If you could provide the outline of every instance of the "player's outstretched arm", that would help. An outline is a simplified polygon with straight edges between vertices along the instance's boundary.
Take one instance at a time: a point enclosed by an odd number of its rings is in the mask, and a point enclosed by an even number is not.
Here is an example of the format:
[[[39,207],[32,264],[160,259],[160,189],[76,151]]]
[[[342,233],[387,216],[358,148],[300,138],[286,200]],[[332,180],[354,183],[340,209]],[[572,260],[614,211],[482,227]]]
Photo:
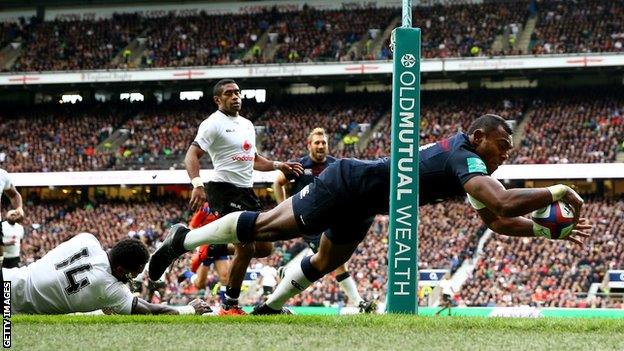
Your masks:
[[[137,302],[132,309],[132,314],[169,314],[173,315],[182,314],[195,314],[199,315],[211,312],[211,309],[207,303],[200,299],[196,299],[190,302],[189,305],[180,307],[175,307],[159,304],[152,304],[140,298],[137,298]]]
[[[532,220],[522,217],[502,217],[498,216],[488,209],[484,207],[485,208],[478,209],[478,213],[486,225],[493,231],[500,234],[511,236],[527,237],[540,236],[540,233],[535,232]],[[564,239],[582,247],[584,246],[584,240],[589,237],[590,238],[592,226],[586,218],[581,218],[575,226],[571,234]]]
[[[474,199],[496,215],[502,217],[513,217],[520,216],[541,208],[555,201],[561,200],[571,205],[574,209],[575,221],[578,221],[583,201],[575,191],[564,185],[560,184],[546,188],[541,188],[529,189],[525,188],[513,189],[507,189],[496,179],[490,176],[476,176],[467,181],[464,185],[464,190]]]

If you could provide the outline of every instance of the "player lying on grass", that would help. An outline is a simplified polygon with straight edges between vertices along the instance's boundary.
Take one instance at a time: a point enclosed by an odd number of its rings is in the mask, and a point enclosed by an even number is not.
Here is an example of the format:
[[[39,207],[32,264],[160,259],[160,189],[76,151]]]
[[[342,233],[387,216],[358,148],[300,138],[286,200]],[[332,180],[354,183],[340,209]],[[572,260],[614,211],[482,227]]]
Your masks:
[[[267,301],[254,309],[254,314],[289,313],[282,305],[291,297],[307,288],[310,284],[347,261],[366,234],[375,214],[388,214],[390,193],[390,162],[388,158],[374,161],[364,161],[353,159],[338,160],[331,165],[311,184],[270,211],[262,212],[238,211],[198,229],[190,230],[182,225],[173,226],[162,245],[152,256],[149,267],[150,278],[157,279],[176,258],[201,244],[218,243],[288,240],[303,235],[329,231],[322,235],[318,253],[303,259],[300,265],[288,269],[282,281]],[[420,182],[419,204],[425,205],[467,193],[470,201],[488,227],[497,233],[513,236],[537,236],[540,232],[534,232],[532,221],[521,216],[559,200],[566,202],[574,208],[575,228],[566,239],[582,247],[592,227],[585,218],[579,217],[584,202],[574,190],[561,184],[545,188],[507,190],[498,180],[490,176],[507,158],[512,145],[511,130],[501,116],[485,115],[474,120],[467,132],[421,147],[419,172]]]
[[[87,312],[99,310],[121,314],[200,314],[211,312],[210,307],[203,301],[196,299],[187,306],[175,308],[169,306],[152,304],[133,295],[126,284],[144,269],[149,257],[148,249],[137,239],[125,239],[118,242],[110,251],[106,252],[95,236],[89,233],[80,233],[47,253],[40,259],[25,267],[8,269],[2,269],[3,279],[11,282],[11,307],[13,313],[46,314],[63,314],[77,312]]]

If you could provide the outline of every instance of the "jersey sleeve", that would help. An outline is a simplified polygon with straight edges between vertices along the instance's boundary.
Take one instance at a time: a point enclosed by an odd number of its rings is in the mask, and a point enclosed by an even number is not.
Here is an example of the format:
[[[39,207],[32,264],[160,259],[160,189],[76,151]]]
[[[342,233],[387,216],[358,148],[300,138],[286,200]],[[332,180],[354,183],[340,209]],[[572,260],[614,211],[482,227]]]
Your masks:
[[[194,141],[204,152],[208,152],[208,148],[214,141],[217,135],[218,129],[217,131],[218,126],[212,118],[208,118],[201,123],[198,129],[197,135]]]
[[[12,182],[7,171],[2,169],[0,169],[0,184],[2,184],[4,185],[2,189],[0,190],[7,190],[11,188],[12,186]]]
[[[447,170],[457,177],[457,178],[462,185],[475,176],[488,175],[487,167],[483,160],[476,154],[472,152],[462,149],[454,151],[447,161]]]
[[[107,299],[106,308],[110,308],[114,312],[118,314],[124,314],[126,315],[131,314],[134,298],[135,298],[128,287],[124,284],[118,281],[109,285],[106,289],[106,297]]]

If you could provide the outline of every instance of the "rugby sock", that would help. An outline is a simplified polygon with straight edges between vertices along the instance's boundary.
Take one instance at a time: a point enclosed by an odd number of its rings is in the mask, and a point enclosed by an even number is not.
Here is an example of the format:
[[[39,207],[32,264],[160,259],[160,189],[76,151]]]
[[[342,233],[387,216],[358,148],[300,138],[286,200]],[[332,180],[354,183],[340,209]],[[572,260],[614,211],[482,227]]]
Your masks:
[[[236,288],[235,287],[227,286],[225,290],[223,304],[226,309],[228,309],[233,306],[237,306],[238,304],[238,299],[240,295],[240,291],[241,291],[240,287]]]
[[[303,291],[315,281],[323,275],[310,264],[310,256],[307,256],[302,260],[300,265],[296,265],[286,270],[283,280],[278,285],[276,289],[268,298],[266,302],[267,306],[275,310],[279,310],[289,298]]]
[[[184,248],[189,251],[203,244],[217,244],[238,243],[237,232],[236,228],[239,218],[243,212],[233,212],[219,219],[199,228],[191,230],[185,235],[183,244]]]
[[[230,299],[231,300],[236,300],[239,298],[241,289],[239,288],[241,287],[236,288],[228,286],[226,288],[226,298]]]
[[[197,274],[192,274],[191,278],[190,276],[190,281],[195,287],[196,285],[196,283],[195,283],[197,279],[198,275],[197,277]]]
[[[363,300],[358,291],[357,286],[353,278],[349,272],[344,272],[336,276],[336,280],[337,280],[342,290],[346,293],[348,297],[350,302],[352,302],[357,307]]]
[[[220,286],[217,294],[219,297],[219,301],[223,304],[225,304],[226,298],[226,286]]]

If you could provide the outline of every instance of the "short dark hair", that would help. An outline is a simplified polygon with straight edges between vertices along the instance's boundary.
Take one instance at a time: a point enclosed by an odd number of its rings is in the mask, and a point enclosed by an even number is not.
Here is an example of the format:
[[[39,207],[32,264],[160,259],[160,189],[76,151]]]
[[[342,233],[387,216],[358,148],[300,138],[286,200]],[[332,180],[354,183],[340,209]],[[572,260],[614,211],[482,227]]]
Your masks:
[[[146,246],[140,241],[136,239],[128,238],[122,240],[115,244],[111,250],[110,255],[111,262],[116,265],[120,265],[125,269],[134,271],[140,269],[142,265],[146,264],[149,258],[149,253]]]
[[[506,120],[500,116],[493,114],[486,114],[479,117],[471,123],[468,129],[468,134],[470,135],[478,129],[482,129],[486,134],[498,129],[499,126],[502,126],[505,131],[510,135],[513,133]]]
[[[227,79],[222,79],[220,80],[214,85],[213,90],[213,96],[220,96],[223,92],[223,86],[227,84],[232,84],[230,83],[236,84],[236,83],[233,79],[225,78]]]

